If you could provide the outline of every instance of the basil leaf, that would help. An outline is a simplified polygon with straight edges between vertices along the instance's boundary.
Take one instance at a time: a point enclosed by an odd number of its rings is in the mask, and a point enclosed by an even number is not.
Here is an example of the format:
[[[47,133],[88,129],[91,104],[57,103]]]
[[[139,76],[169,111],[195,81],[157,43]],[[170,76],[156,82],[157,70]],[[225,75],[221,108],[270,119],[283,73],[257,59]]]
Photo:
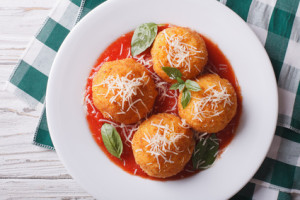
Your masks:
[[[183,91],[182,98],[181,97],[181,102],[183,109],[187,106],[190,101],[191,97],[191,93],[186,87]]]
[[[185,83],[180,77],[176,77],[176,79],[179,83],[184,84]]]
[[[172,79],[176,79],[177,77],[181,78],[182,76],[181,72],[177,69],[172,67],[162,67],[162,70]]]
[[[185,84],[184,83],[179,85],[179,90],[180,92],[183,91],[184,87],[185,89]]]
[[[178,87],[182,84],[178,83],[175,83],[174,85],[173,83],[169,89],[172,90],[176,90],[180,88]]]
[[[181,91],[185,88],[185,84],[177,83],[174,84],[170,86],[172,87],[168,88],[171,90],[175,90],[179,89],[179,91]]]
[[[133,57],[141,53],[147,49],[149,47],[150,47],[154,40],[157,34],[157,30],[158,30],[157,24],[153,23],[145,23],[136,28],[133,35],[131,42],[131,54]]]
[[[123,144],[120,136],[116,129],[111,125],[106,123],[102,125],[101,130],[102,139],[107,150],[114,156],[118,158],[120,158],[121,155],[123,150]]]
[[[196,92],[201,90],[201,89],[197,82],[189,80],[186,80],[185,84],[186,88],[192,91],[196,91]]]
[[[193,153],[192,157],[192,161],[194,169],[205,169],[210,167],[214,162],[217,156],[219,148],[219,141],[215,134],[211,134],[207,136],[200,139],[200,140],[195,147],[194,153]]]

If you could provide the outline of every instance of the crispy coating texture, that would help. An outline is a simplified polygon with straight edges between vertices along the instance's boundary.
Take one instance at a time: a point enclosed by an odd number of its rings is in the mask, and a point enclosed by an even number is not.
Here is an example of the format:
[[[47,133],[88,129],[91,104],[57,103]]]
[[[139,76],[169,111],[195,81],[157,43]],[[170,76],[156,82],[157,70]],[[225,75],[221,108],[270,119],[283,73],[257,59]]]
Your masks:
[[[237,96],[235,91],[233,87],[230,82],[226,79],[221,79],[218,75],[214,74],[206,74],[197,78],[196,81],[202,89],[201,91],[197,92],[191,92],[192,97],[189,103],[184,110],[181,104],[182,103],[178,103],[179,116],[185,120],[191,127],[200,132],[215,133],[223,130],[236,114],[237,106]],[[208,101],[204,106],[204,103],[199,104],[199,99],[206,98],[210,95],[213,94],[211,90],[208,89],[212,87],[218,92],[225,88],[229,96],[227,100],[230,100],[231,103],[224,104],[225,100],[221,101],[217,101],[217,103],[211,103],[214,101]],[[178,102],[181,102],[182,93],[181,91]],[[195,107],[201,107],[201,105],[203,109],[198,109]],[[199,117],[201,120],[195,118],[195,116]],[[216,101],[216,97],[214,100]],[[212,115],[217,114],[214,116]]]
[[[118,60],[104,63],[93,79],[92,90],[93,102],[97,109],[102,113],[104,117],[120,123],[129,124],[135,123],[146,116],[148,112],[152,110],[157,94],[154,81],[152,79],[149,73],[144,66],[134,60],[130,58],[131,59]],[[116,78],[118,76],[121,78],[126,76],[128,73],[132,73],[127,77],[130,81],[134,78],[140,78],[144,76],[140,82],[143,83],[136,90],[136,94],[131,94],[132,102],[137,102],[134,104],[134,108],[130,108],[130,105],[127,100],[122,106],[122,100],[121,96],[117,96],[113,102],[109,101],[120,91],[119,89],[109,90],[107,84],[100,84],[105,80],[110,77]]]
[[[181,125],[182,123],[180,118],[174,115],[165,113],[154,115],[142,123],[135,134],[132,141],[132,148],[136,163],[141,167],[144,172],[153,177],[164,178],[172,176],[182,171],[184,167],[191,157],[195,146],[195,142],[194,140],[192,131],[187,127],[182,127]],[[162,128],[158,129],[159,128],[152,125],[155,124],[160,125],[160,122],[162,126],[167,126],[171,127],[171,131],[169,131],[169,134],[166,134],[166,138],[171,139],[177,136],[177,138],[173,144],[172,142],[169,148],[167,144],[164,148],[170,151],[164,152],[163,143],[155,143],[159,145],[159,149],[163,151],[165,155],[163,159],[162,155],[157,157],[150,153],[151,149],[151,145],[149,144],[149,140],[155,141],[159,141],[152,138],[156,138],[157,134],[163,135],[164,132]],[[170,162],[165,162],[165,160],[169,160]]]
[[[181,77],[185,80],[188,79],[192,79],[196,77],[203,69],[206,64],[208,59],[208,55],[204,39],[195,31],[190,30],[192,29],[181,27],[172,27],[166,29],[158,34],[154,42],[151,52],[152,57],[153,61],[153,67],[155,72],[163,79],[168,82],[176,82],[168,77],[168,76],[162,69],[163,66],[168,67],[175,67],[180,70],[183,76]],[[170,41],[173,41],[173,44],[180,44],[178,45],[170,45]],[[167,53],[169,52],[173,52],[173,54]],[[186,44],[185,47],[181,44]],[[186,49],[183,52],[182,49]],[[174,63],[175,65],[170,64]],[[169,62],[171,59],[171,63]]]

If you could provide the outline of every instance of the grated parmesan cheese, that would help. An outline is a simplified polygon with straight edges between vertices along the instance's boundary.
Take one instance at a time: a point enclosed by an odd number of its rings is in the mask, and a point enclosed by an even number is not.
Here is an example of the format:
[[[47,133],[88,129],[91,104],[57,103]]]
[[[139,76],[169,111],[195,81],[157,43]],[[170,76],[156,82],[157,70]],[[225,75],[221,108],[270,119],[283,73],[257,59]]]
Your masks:
[[[215,116],[217,116],[224,112],[224,110],[219,110],[219,106],[222,102],[224,107],[227,105],[231,105],[234,103],[230,100],[231,95],[227,93],[227,89],[226,87],[222,87],[220,82],[219,81],[219,85],[220,91],[214,88],[218,85],[214,85],[208,88],[204,91],[204,97],[201,98],[193,97],[197,101],[193,101],[194,105],[193,110],[193,119],[196,119],[202,122],[204,118],[211,118]],[[206,109],[208,107],[206,106],[210,106],[210,110]]]
[[[172,34],[174,35],[168,35],[165,30],[162,32],[164,35],[168,46],[165,50],[167,54],[167,58],[169,63],[171,67],[178,68],[182,66],[185,68],[185,71],[190,72],[191,70],[191,57],[193,56],[197,58],[204,59],[206,59],[204,57],[200,57],[198,53],[202,53],[202,51],[198,51],[197,48],[182,41],[186,38],[185,35],[181,35],[183,36]],[[197,66],[195,66],[198,71],[200,71]]]
[[[133,134],[137,131],[139,126],[141,123],[141,121],[138,122],[138,123],[131,125],[127,125],[123,123],[119,124],[112,121],[108,119],[99,119],[99,122],[108,123],[112,125],[116,128],[118,128],[122,130],[121,132],[123,136],[125,139],[125,143],[129,148],[132,143],[132,140]]]
[[[128,53],[126,57],[127,58],[132,58],[131,53],[131,48],[129,46],[128,51]]]
[[[143,99],[138,99],[134,101],[133,101],[132,97],[138,94],[138,91],[143,97],[144,95],[141,89],[140,89],[142,85],[143,87],[147,84],[150,79],[151,78],[147,77],[145,71],[142,76],[143,77],[129,79],[129,76],[132,75],[132,71],[129,71],[124,77],[120,77],[117,73],[117,76],[109,76],[103,81],[99,84],[94,86],[94,87],[106,85],[108,89],[107,90],[106,94],[97,94],[99,95],[103,95],[106,97],[111,93],[114,95],[109,99],[110,103],[114,103],[114,102],[118,103],[121,108],[121,112],[117,113],[118,114],[124,114],[130,110],[131,109],[132,110],[139,115],[138,109],[134,106],[139,102],[140,102],[142,103],[146,109],[148,109],[147,107],[142,100]],[[116,100],[119,96],[121,99],[121,103]],[[126,109],[126,104],[128,104],[128,106]],[[145,83],[145,81],[146,77],[147,79]]]
[[[186,123],[186,120],[182,118],[181,121],[181,123],[177,124],[183,128],[187,129],[191,127]]]
[[[146,146],[151,148],[146,152],[156,157],[156,159],[160,170],[160,166],[159,157],[161,157],[164,161],[164,163],[174,163],[174,161],[172,161],[172,155],[168,157],[167,153],[170,153],[176,155],[178,155],[178,153],[182,152],[176,144],[176,141],[180,138],[185,137],[189,137],[181,133],[176,133],[174,129],[174,125],[173,123],[171,127],[167,124],[165,125],[161,124],[163,123],[163,119],[158,123],[160,124],[156,124],[152,122],[151,125],[157,128],[157,130],[155,134],[150,138],[150,136],[146,133],[144,133],[144,137],[142,139],[148,143]],[[171,147],[175,148],[173,151]]]
[[[91,101],[89,97],[91,95],[89,94],[85,96],[84,103],[84,108],[87,113],[87,105],[90,105],[92,109],[92,112],[90,113],[95,114],[96,113],[96,109]]]
[[[136,61],[145,66],[149,66],[148,67],[152,66],[152,59],[151,58],[145,59],[144,56],[145,58],[145,54],[141,56],[136,56],[132,58],[136,59]]]
[[[216,138],[209,137],[211,136],[206,132],[204,133],[200,133],[198,132],[194,135],[196,136],[196,140],[200,139],[199,140],[201,143],[203,140],[203,145],[202,143],[203,147],[209,139],[211,141],[216,144],[218,144],[220,141],[220,139]],[[206,161],[201,159],[199,160],[198,160],[196,164],[196,168],[198,168],[206,162]],[[196,155],[200,150],[200,148],[198,148],[195,152],[194,150],[194,155]],[[201,169],[206,169],[212,166],[210,165],[209,165],[205,167],[201,167]],[[217,152],[212,156],[216,157],[219,153],[219,151],[215,151]],[[214,146],[213,146],[209,149],[211,150],[216,147]]]
[[[176,111],[177,99],[178,95],[178,91],[170,91],[169,88],[170,87],[168,83],[162,80],[156,73],[151,70],[153,66],[153,63],[151,58],[145,58],[145,55],[141,55],[140,57],[139,55],[134,57],[140,64],[144,65],[150,74],[152,79],[153,79],[159,94],[159,99],[160,101],[164,101],[167,98],[174,99],[175,103],[173,107],[165,112],[170,113]],[[130,52],[130,48],[128,51],[128,56],[126,57],[131,57]]]
[[[120,54],[118,55],[122,55],[123,49],[123,42],[121,45]]]

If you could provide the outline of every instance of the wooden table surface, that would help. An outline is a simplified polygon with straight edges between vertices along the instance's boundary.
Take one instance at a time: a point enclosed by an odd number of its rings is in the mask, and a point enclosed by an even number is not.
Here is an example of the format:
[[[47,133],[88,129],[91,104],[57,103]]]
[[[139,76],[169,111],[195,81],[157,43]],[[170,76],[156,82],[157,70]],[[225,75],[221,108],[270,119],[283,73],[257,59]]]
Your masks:
[[[20,58],[29,42],[41,26],[49,12],[58,0],[0,0],[0,199],[36,199],[47,198],[51,199],[55,198],[60,199],[94,199],[88,194],[73,180],[59,160],[55,152],[36,146],[32,144],[35,128],[38,122],[38,112],[31,109],[23,102],[4,90],[6,81]]]

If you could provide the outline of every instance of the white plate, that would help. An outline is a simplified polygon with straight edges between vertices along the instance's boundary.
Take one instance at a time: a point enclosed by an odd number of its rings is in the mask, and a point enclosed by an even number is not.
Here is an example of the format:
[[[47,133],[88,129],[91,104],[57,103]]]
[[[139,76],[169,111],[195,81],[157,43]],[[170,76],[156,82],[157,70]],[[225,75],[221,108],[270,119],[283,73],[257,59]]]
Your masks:
[[[272,140],[277,120],[278,103],[276,82],[271,64],[265,51],[255,35],[243,21],[232,11],[216,1],[176,0],[109,0],[90,12],[70,33],[59,50],[52,68],[49,78],[46,101],[48,122],[49,128],[54,145],[61,160],[75,180],[93,196],[100,199],[126,199],[137,200],[170,199],[174,200],[191,199],[225,199],[229,198],[241,189],[255,173],[265,157]],[[236,135],[226,151],[213,167],[186,179],[162,182],[145,179],[127,173],[110,161],[93,140],[86,121],[83,106],[83,95],[88,75],[97,58],[109,44],[123,34],[135,29],[139,25],[146,22],[169,23],[192,28],[208,37],[217,44],[229,60],[233,67],[241,87],[243,99],[243,109],[239,126]]]

